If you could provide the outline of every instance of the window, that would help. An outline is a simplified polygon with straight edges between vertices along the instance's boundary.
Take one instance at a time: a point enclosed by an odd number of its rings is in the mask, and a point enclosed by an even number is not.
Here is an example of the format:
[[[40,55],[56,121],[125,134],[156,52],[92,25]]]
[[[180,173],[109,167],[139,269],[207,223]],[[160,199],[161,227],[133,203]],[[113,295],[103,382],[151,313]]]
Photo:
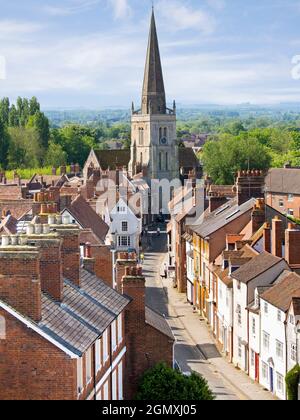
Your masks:
[[[295,324],[295,320],[293,315],[291,315],[290,314],[289,319],[290,324],[294,325]]]
[[[281,312],[282,311],[278,310],[277,315],[277,319],[280,323],[282,319],[281,315]]]
[[[121,362],[118,367],[118,398],[120,401],[123,400],[123,363]]]
[[[122,224],[122,232],[127,232],[128,230],[128,222],[127,221],[123,221]]]
[[[169,168],[168,159],[168,153],[166,153],[166,171],[170,170],[167,168]]]
[[[291,359],[293,362],[297,362],[297,348],[296,344],[291,344]]]
[[[241,282],[239,281],[237,281],[237,288],[240,292],[241,288]]]
[[[263,380],[264,378],[267,382],[268,380],[268,373],[269,375],[268,366],[266,363],[262,362],[262,374]]]
[[[162,153],[159,153],[159,171],[162,171]]]
[[[111,335],[112,349],[114,352],[117,348],[117,340],[116,333],[117,335],[116,327],[117,329],[116,325],[116,321],[114,321],[111,326]]]
[[[81,393],[83,389],[83,360],[82,358],[78,358],[77,361],[77,384],[78,394],[82,394]]]
[[[141,147],[144,143],[144,130],[143,128],[139,128],[139,144]]]
[[[121,247],[130,247],[131,243],[131,241],[130,236],[119,236],[118,239],[118,246]]]
[[[238,303],[237,308],[237,321],[239,326],[243,325],[242,324],[242,316],[241,307]]]
[[[264,313],[267,315],[269,311],[268,303],[265,302],[264,305]]]
[[[98,373],[100,370],[102,366],[102,352],[101,345],[102,347],[101,339],[98,339],[95,344],[95,349],[96,367],[96,372]]]
[[[91,348],[87,350],[86,355],[86,385],[87,383],[88,385],[92,378],[92,357]]]
[[[122,314],[120,314],[117,321],[118,327],[118,344],[122,344],[121,343],[123,340],[123,319]]]
[[[4,317],[2,316],[0,316],[0,340],[5,340],[6,338],[6,321]]]
[[[278,340],[276,340],[276,353],[277,357],[281,359],[282,361],[284,352],[284,347],[283,343]]]
[[[294,200],[294,195],[293,194],[289,194],[288,196],[288,200],[289,202],[293,202]]]
[[[288,213],[290,216],[294,216],[294,210],[292,209],[288,209]]]
[[[163,137],[163,133],[162,128],[159,128],[159,140]]]
[[[254,318],[252,318],[252,334],[255,335],[256,333],[256,322]]]
[[[118,206],[117,208],[117,212],[123,214],[127,213],[126,212],[126,207],[124,206]]]
[[[242,356],[242,339],[240,338],[238,338],[238,356],[241,360]]]
[[[103,335],[103,357],[104,363],[107,362],[108,358],[109,358],[108,341],[108,331],[106,330]]]
[[[267,350],[269,350],[270,342],[270,335],[265,332],[263,332],[263,347]]]
[[[117,400],[117,370],[114,370],[113,374],[112,375],[112,400]]]
[[[279,207],[284,207],[284,203],[283,199],[279,199]]]
[[[277,391],[281,393],[281,395],[284,391],[284,378],[281,374],[277,373]]]
[[[164,137],[167,138],[167,128],[164,128]]]
[[[252,367],[255,366],[255,353],[252,349],[251,351],[251,365]]]
[[[103,399],[106,401],[110,400],[109,399],[109,383],[108,381],[104,384],[103,391]]]

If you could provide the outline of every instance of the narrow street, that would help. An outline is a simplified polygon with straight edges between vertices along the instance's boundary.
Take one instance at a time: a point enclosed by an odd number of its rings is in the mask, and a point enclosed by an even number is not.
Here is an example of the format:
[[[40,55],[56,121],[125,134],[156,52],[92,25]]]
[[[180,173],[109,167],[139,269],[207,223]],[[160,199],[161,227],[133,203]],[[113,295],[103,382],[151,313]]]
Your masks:
[[[205,322],[200,319],[199,315],[194,313],[191,307],[187,302],[185,296],[178,294],[177,290],[173,288],[171,280],[160,278],[161,268],[166,260],[166,238],[164,234],[159,237],[152,236],[150,243],[145,244],[145,252],[144,273],[147,281],[146,298],[147,304],[155,310],[165,316],[176,338],[175,353],[175,360],[183,372],[195,371],[205,377],[217,400],[273,400],[272,395],[250,380],[246,374],[237,370],[220,355],[211,337]]]

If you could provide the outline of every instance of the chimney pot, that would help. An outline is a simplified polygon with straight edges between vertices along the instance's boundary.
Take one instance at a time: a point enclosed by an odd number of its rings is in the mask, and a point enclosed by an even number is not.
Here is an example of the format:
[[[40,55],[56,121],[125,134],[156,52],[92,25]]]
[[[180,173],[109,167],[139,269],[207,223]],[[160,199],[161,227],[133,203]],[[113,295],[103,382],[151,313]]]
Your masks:
[[[26,231],[27,235],[33,235],[34,233],[34,225],[32,224],[28,224],[26,228]]]
[[[3,235],[2,238],[2,247],[4,247],[9,246],[10,242],[10,237],[7,235]]]

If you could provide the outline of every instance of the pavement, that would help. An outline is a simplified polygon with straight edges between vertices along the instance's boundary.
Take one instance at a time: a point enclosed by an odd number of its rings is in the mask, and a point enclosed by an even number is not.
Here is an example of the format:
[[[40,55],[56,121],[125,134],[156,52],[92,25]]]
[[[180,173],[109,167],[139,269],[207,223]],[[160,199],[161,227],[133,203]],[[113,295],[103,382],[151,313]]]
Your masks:
[[[200,318],[199,314],[194,313],[184,294],[179,294],[172,284],[172,280],[160,278],[161,268],[167,260],[166,245],[166,239],[164,235],[157,237],[153,235],[150,241],[144,243],[145,253],[144,272],[146,279],[146,301],[149,306],[166,317],[176,339],[175,352],[175,359],[182,372],[196,372],[202,375],[207,381],[217,400],[276,400],[271,394],[253,381],[243,372],[238,370],[219,353],[214,340],[205,321]]]

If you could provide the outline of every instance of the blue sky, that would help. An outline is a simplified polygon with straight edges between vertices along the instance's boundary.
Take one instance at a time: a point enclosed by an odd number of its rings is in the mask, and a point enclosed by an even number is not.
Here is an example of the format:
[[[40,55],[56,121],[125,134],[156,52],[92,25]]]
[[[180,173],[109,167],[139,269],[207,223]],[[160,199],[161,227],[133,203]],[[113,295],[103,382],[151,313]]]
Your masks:
[[[13,101],[17,96],[38,96],[44,108],[102,108],[108,106],[130,106],[132,100],[139,103],[140,97],[150,18],[151,0],[0,0],[1,11],[0,24],[0,96],[8,95]],[[300,81],[292,78],[292,57],[300,54],[300,0],[155,0],[155,7],[168,101],[175,99],[181,104],[234,104],[248,102],[262,104],[300,101]],[[4,59],[6,63],[6,78],[1,72]]]

